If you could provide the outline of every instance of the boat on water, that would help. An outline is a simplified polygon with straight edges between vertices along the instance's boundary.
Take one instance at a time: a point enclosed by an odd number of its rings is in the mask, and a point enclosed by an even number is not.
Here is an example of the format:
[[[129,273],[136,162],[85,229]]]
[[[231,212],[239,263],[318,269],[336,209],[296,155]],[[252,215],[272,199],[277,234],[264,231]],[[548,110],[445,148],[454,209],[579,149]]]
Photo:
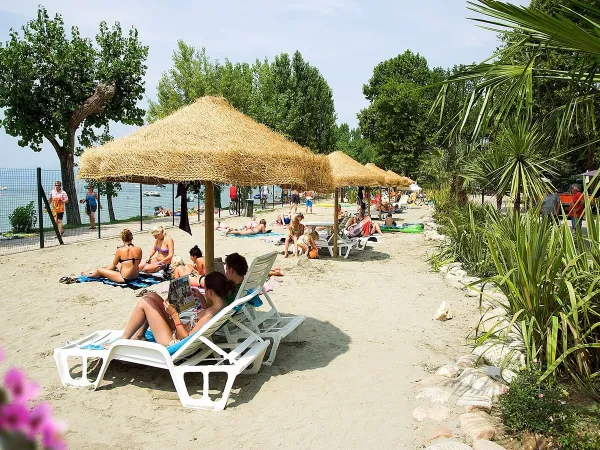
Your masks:
[[[8,190],[8,187],[4,186],[0,186],[0,191]]]
[[[154,191],[144,191],[143,194],[144,196],[159,197],[162,195],[158,192]]]
[[[157,186],[156,184],[157,188],[163,188],[163,189],[167,187],[163,184],[157,184]]]

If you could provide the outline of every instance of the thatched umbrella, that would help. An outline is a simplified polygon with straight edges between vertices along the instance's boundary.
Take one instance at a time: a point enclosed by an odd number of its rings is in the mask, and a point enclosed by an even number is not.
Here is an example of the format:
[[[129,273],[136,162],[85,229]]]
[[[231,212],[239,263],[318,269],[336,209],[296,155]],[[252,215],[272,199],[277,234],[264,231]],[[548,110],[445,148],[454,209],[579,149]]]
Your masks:
[[[387,173],[392,177],[394,181],[393,186],[406,187],[411,186],[409,185],[415,182],[410,179],[410,178],[396,174],[396,173],[388,169]]]
[[[370,170],[376,174],[381,176],[384,177],[385,183],[379,186],[389,186],[394,184],[394,179],[396,179],[389,174],[389,173],[372,163],[368,163],[364,166],[366,167]],[[369,200],[368,211],[370,215],[370,192],[368,193],[369,197]]]
[[[370,170],[341,151],[337,151],[328,155],[327,158],[331,166],[335,190],[334,213],[334,240],[333,245],[334,249],[334,257],[338,257],[338,244],[337,239],[339,230],[338,223],[338,196],[339,188],[347,186],[378,186],[385,181],[385,177],[377,174]]]
[[[207,272],[212,271],[214,256],[214,203],[213,182],[249,186],[268,184],[286,184],[319,191],[330,191],[333,186],[330,166],[326,158],[315,154],[259,123],[230,106],[225,99],[217,97],[204,97],[160,120],[139,129],[130,135],[110,142],[100,147],[87,149],[80,159],[78,178],[89,180],[122,181],[151,184],[187,182],[202,180],[205,184],[205,216],[206,258]]]

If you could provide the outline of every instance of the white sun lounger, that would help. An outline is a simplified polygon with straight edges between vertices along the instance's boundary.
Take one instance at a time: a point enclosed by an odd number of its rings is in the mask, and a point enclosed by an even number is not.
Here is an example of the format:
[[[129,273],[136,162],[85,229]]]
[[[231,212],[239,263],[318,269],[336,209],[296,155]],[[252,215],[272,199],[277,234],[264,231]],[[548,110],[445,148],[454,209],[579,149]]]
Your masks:
[[[277,256],[276,251],[254,259],[239,289],[237,296],[253,296],[259,294],[269,304],[257,309],[247,303],[241,308],[242,318],[239,313],[235,318],[252,330],[263,339],[271,342],[268,358],[262,363],[269,366],[274,362],[280,342],[300,326],[305,319],[305,316],[283,316],[278,311],[264,286]],[[245,332],[239,328],[228,325],[223,330],[228,342],[233,343],[245,339]],[[268,306],[267,310],[263,309]]]
[[[54,350],[54,356],[63,385],[96,389],[102,380],[109,364],[113,360],[125,361],[169,370],[181,402],[186,407],[200,409],[210,409],[221,410],[225,408],[233,384],[237,375],[241,373],[254,374],[259,371],[269,343],[264,340],[250,329],[232,317],[235,312],[254,296],[248,295],[236,300],[213,317],[199,330],[191,336],[187,340],[172,356],[166,347],[154,342],[126,339],[119,339],[124,330],[107,330],[99,331],[62,347]],[[223,325],[240,328],[245,338],[233,344],[215,344],[210,337]],[[189,373],[202,373],[203,377],[202,397],[198,399],[190,397],[184,376]],[[215,373],[227,374],[227,380],[220,399],[212,400],[209,395],[210,389],[210,376]],[[68,361],[70,357],[82,358],[82,378],[75,379],[71,376]],[[96,379],[92,381],[88,379],[88,361],[92,358],[102,358],[102,365]],[[107,350],[102,347],[109,343]]]

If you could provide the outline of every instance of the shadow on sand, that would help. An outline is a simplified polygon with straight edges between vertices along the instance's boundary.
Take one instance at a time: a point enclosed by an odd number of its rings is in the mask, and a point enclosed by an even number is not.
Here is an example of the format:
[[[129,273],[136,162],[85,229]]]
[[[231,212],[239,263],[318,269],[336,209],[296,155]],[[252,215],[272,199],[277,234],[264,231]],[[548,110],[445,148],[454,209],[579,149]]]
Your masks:
[[[283,376],[288,372],[312,370],[325,367],[338,356],[348,351],[350,342],[349,336],[330,323],[307,317],[297,331],[297,340],[293,341],[283,340],[278,350],[273,366],[263,366],[258,374],[249,376],[244,375],[237,377],[227,407],[243,404],[252,400],[262,387],[272,377]],[[112,360],[98,391],[117,389],[127,385],[135,385],[143,389],[171,393],[174,399],[178,397],[170,375],[167,370]],[[202,374],[192,374],[185,377],[190,394],[195,397],[201,395],[202,387]],[[226,381],[225,375],[215,374],[211,376],[211,397],[218,397],[222,391]],[[78,364],[71,368],[72,376],[80,376],[82,366]],[[91,373],[90,378],[97,374]]]

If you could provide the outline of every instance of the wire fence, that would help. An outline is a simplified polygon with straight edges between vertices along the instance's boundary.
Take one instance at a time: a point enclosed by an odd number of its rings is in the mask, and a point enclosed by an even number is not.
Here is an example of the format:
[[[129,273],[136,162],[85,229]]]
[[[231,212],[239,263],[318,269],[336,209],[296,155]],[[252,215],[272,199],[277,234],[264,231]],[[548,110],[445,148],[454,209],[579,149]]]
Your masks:
[[[68,198],[71,205],[76,204],[76,218],[67,207],[62,219],[63,234],[59,237],[51,218],[57,222],[51,193],[57,181],[62,182],[60,170],[23,169],[0,168],[0,255],[60,245],[61,241],[65,244],[118,236],[125,226],[134,231],[146,231],[159,224],[166,228],[178,226],[182,200],[176,197],[177,185],[147,185],[131,183],[97,184],[91,192],[86,181],[75,179],[76,198]],[[266,196],[260,194],[260,189],[237,190],[237,201],[230,201],[230,186],[218,186],[215,195],[215,214],[225,217],[232,215],[244,215],[247,211],[246,198],[254,200],[253,210],[270,209],[288,202],[289,196],[287,191],[271,185]],[[204,188],[189,186],[185,200],[190,223],[198,223],[204,220]]]

